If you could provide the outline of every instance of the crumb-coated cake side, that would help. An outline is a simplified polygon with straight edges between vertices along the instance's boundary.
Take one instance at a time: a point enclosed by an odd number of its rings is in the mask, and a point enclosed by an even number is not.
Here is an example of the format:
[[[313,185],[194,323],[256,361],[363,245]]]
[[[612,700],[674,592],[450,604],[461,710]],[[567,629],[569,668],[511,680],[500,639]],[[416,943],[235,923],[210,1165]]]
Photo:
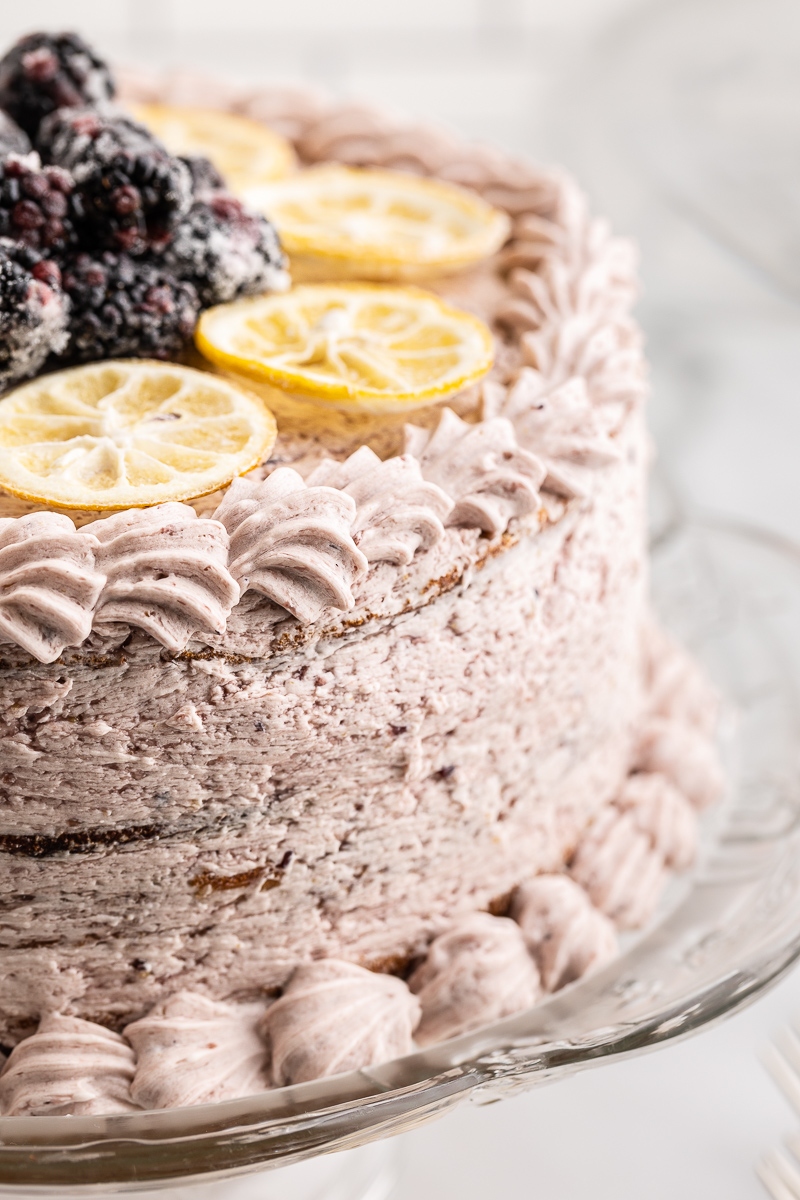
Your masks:
[[[558,869],[592,815],[616,793],[628,768],[641,709],[639,640],[644,587],[642,492],[644,444],[638,419],[624,433],[625,453],[593,505],[539,531],[539,513],[491,539],[456,529],[401,573],[386,563],[375,567],[354,610],[306,629],[264,601],[234,616],[216,644],[170,656],[145,635],[65,653],[56,663],[35,665],[3,647],[4,763],[2,815],[3,892],[2,1005],[9,1035],[46,1005],[112,1024],[141,1013],[169,989],[194,988],[218,998],[251,988],[280,986],[296,964],[326,953],[367,964],[412,958],[451,916],[486,907],[535,872]]]
[[[372,111],[281,88],[246,93],[200,85],[201,101],[261,119],[290,136],[299,159],[398,168],[472,187],[511,219],[511,240],[488,261],[428,287],[492,326],[496,361],[483,382],[415,415],[339,413],[266,389],[279,429],[268,460],[213,495],[113,513],[72,513],[0,492],[0,1045],[11,1047],[8,1111],[31,1111],[26,1070],[51,1046],[39,1020],[60,1013],[69,1077],[84,1078],[70,1040],[85,1020],[130,1035],[140,1063],[129,1103],[171,1105],[253,1089],[264,1072],[278,1086],[406,1052],[422,1012],[421,1042],[453,1035],[518,1009],[610,959],[614,930],[648,919],[667,869],[685,865],[694,849],[694,808],[713,799],[721,784],[710,744],[713,703],[688,659],[648,625],[646,568],[644,370],[639,334],[629,314],[636,290],[633,251],[592,216],[569,177]],[[186,254],[170,266],[200,298],[241,295],[283,275],[281,253],[270,232],[227,202],[216,216],[228,239],[211,258],[186,231]],[[241,1052],[241,1082],[214,1083],[226,1070],[217,1054],[207,1082],[170,1080],[159,1055],[209,1024],[223,1025]],[[63,283],[73,303],[73,354],[82,355],[78,317],[95,309],[93,264],[77,259]],[[194,101],[191,78],[127,82],[122,99]],[[356,1037],[335,1005],[352,991],[376,1017],[369,1037]],[[252,1005],[285,991],[257,1026],[273,1060],[255,1065]],[[103,258],[103,281],[127,278],[128,258],[118,240]],[[309,1014],[321,1006],[324,1038],[297,1054]],[[73,137],[75,118],[44,106],[45,129]],[[401,979],[375,983],[375,972],[410,976],[418,1002]],[[247,1002],[247,1030],[235,1026],[236,1001]],[[226,266],[233,243],[247,271]],[[29,95],[15,66],[13,95]]]

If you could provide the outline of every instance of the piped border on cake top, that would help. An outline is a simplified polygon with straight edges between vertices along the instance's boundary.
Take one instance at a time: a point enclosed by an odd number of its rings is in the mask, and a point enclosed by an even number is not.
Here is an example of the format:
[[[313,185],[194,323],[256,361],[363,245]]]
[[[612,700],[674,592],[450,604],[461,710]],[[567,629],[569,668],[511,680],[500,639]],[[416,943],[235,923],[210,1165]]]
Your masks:
[[[499,337],[498,367],[479,389],[479,420],[469,423],[445,407],[435,430],[408,427],[405,453],[382,461],[364,446],[342,462],[326,460],[305,480],[291,467],[278,467],[265,480],[235,479],[212,515],[200,517],[190,505],[171,503],[117,513],[78,528],[63,514],[40,512],[0,519],[0,642],[16,644],[44,664],[114,626],[138,626],[172,652],[181,652],[192,638],[224,634],[229,614],[248,590],[256,590],[305,625],[332,611],[346,611],[358,604],[359,586],[373,563],[388,562],[400,569],[442,539],[447,525],[478,529],[492,538],[540,507],[539,488],[567,500],[591,496],[601,470],[619,459],[616,437],[647,391],[641,337],[629,313],[636,294],[635,252],[630,242],[612,236],[606,222],[590,216],[583,193],[565,172],[531,164],[423,123],[403,122],[375,108],[333,101],[310,89],[279,87],[245,91],[186,73],[151,80],[122,75],[125,98],[214,105],[261,119],[290,137],[303,162],[336,161],[414,171],[471,187],[513,217],[512,237],[496,260],[500,284],[491,317]]]

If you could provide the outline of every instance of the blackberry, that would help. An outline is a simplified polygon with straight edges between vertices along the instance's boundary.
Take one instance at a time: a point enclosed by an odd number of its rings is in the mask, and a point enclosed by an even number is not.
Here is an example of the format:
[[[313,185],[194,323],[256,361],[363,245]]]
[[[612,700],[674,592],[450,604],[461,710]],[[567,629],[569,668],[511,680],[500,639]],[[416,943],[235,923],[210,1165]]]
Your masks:
[[[8,114],[0,109],[0,155],[4,156],[10,153],[25,155],[29,154],[31,150],[31,143],[24,131],[16,124]]]
[[[223,177],[214,165],[208,158],[199,155],[183,156],[181,160],[185,164],[190,172],[193,196],[197,198],[205,193],[226,190],[226,185]]]
[[[107,251],[96,257],[81,252],[64,266],[63,287],[71,301],[70,338],[65,355],[78,362],[112,357],[143,357],[165,359],[178,355],[193,333],[199,309],[197,294],[190,283],[178,280],[159,264]]]
[[[57,108],[102,105],[114,97],[115,87],[108,67],[76,33],[52,34],[41,32],[22,37],[0,61],[0,105],[31,138],[35,138],[42,119]]]
[[[71,171],[77,185],[74,200],[75,214],[85,226],[85,240],[100,248],[137,255],[164,247],[172,231],[191,206],[191,174],[185,163],[171,156],[147,129],[122,112],[110,109],[101,112],[73,108],[56,111],[42,123],[37,145],[44,160]]]
[[[34,375],[43,365],[51,353],[56,354],[62,351],[67,341],[67,319],[69,304],[61,289],[61,278],[58,266],[28,247],[0,237],[0,389],[4,390],[18,381]]]
[[[53,166],[41,167],[37,153],[25,155],[9,154],[0,161],[0,236],[11,238],[34,249],[45,251],[51,255],[60,255],[76,243],[76,232],[70,213],[70,202],[75,183],[69,173],[61,168]]]
[[[240,201],[225,190],[201,187],[187,217],[177,228],[163,255],[164,263],[180,278],[190,281],[195,287],[203,307],[225,302],[241,296],[287,287],[286,262],[273,226],[264,217],[249,211]]]

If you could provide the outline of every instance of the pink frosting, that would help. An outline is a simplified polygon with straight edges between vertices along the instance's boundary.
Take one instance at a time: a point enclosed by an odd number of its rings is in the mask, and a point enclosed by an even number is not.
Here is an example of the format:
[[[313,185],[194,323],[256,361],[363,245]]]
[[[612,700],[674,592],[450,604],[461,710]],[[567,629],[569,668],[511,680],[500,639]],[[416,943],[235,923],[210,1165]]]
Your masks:
[[[52,513],[32,513],[18,518],[0,519],[0,640],[16,643],[42,662],[51,662],[57,659],[65,647],[79,645],[90,633],[94,607],[103,583],[103,577],[95,567],[96,538],[85,531],[77,531],[69,517]]]
[[[181,651],[195,631],[223,633],[229,613],[239,597],[239,589],[227,569],[227,537],[225,529],[216,521],[198,518],[191,506],[168,502],[151,508],[125,511],[93,523],[91,532],[100,544],[97,553],[97,567],[106,577],[92,623],[97,630],[119,623],[140,627],[173,652]]]
[[[587,894],[576,882],[565,875],[548,875],[542,874],[516,890],[510,914],[520,926],[528,951],[536,962],[545,991],[553,992],[613,959],[619,951],[613,923],[593,905]]]
[[[281,998],[270,1007],[260,1023],[260,1030],[270,1050],[272,1080],[278,1086],[302,1082],[371,1066],[408,1053],[412,1048],[412,1035],[420,1016],[419,1003],[402,981],[392,976],[373,973],[353,964],[332,958],[299,967],[294,973]]]
[[[352,165],[373,165],[428,174],[475,189],[489,201],[514,213],[543,208],[551,210],[557,206],[556,195],[561,178],[556,171],[547,171],[507,155],[491,146],[465,143],[453,135],[427,122],[413,122],[393,117],[381,109],[359,102],[332,104],[317,93],[305,92],[287,101],[287,89],[279,87],[261,89],[256,97],[246,100],[243,108],[289,131],[304,161],[336,160]]]
[[[442,522],[452,510],[453,502],[438,486],[424,480],[418,462],[408,454],[381,461],[369,447],[363,446],[342,463],[325,459],[306,480],[309,486],[323,485],[341,489],[353,498],[356,504],[356,513],[351,528],[356,543],[369,562],[385,561],[406,566],[418,550],[427,551],[445,536]]]
[[[683,869],[690,865],[696,853],[697,823],[692,807],[686,797],[665,774],[641,772],[628,777],[613,805],[601,812],[578,844],[570,868],[573,878],[583,886],[594,904],[604,912],[622,929],[643,925],[652,915],[665,881],[667,868]]]
[[[503,411],[517,426],[518,446],[509,427],[491,419],[465,429],[447,412],[434,436],[413,432],[409,446],[419,448],[425,480],[443,490],[455,504],[448,517],[439,498],[420,491],[411,463],[391,459],[380,478],[359,460],[360,479],[337,485],[344,496],[324,500],[319,480],[300,498],[284,481],[266,486],[259,519],[239,531],[230,568],[244,590],[255,588],[307,624],[326,611],[352,607],[352,585],[370,561],[406,566],[410,556],[435,544],[446,515],[451,525],[501,533],[511,519],[541,509],[555,521],[553,502],[536,498],[544,471],[525,451],[533,449],[547,460],[547,487],[567,496],[593,490],[586,472],[607,461],[614,448],[606,435],[620,420],[610,409],[627,407],[644,393],[640,337],[626,314],[635,294],[635,261],[628,243],[611,237],[605,223],[591,219],[582,193],[564,173],[525,163],[488,146],[469,144],[429,124],[405,121],[363,104],[337,103],[313,89],[279,86],[251,90],[181,71],[164,79],[128,75],[123,87],[131,98],[196,101],[249,113],[285,129],[306,161],[333,159],[419,171],[474,188],[515,217],[513,239],[498,260],[447,284],[456,298],[512,331],[511,340],[498,342],[494,377],[506,390]],[[136,623],[173,650],[182,648],[190,635],[219,635],[230,607],[230,583],[219,576],[222,558],[209,537],[204,581],[193,567],[185,576],[187,586],[173,586],[136,551],[115,559],[95,626]],[[241,512],[245,489],[260,486],[252,481],[235,486],[219,509],[232,533],[231,506]],[[28,629],[22,634],[42,652],[53,652],[58,641],[49,630]],[[361,514],[354,518],[341,507],[352,485],[359,491]],[[200,544],[200,529],[184,532],[187,543]],[[513,383],[524,361],[534,368]],[[602,421],[591,405],[609,409]],[[354,557],[353,540],[364,557]]]
[[[253,94],[239,98],[238,108],[248,115],[263,122],[291,141],[297,142],[311,123],[322,115],[328,107],[327,96],[319,89],[306,84],[283,83],[259,89]],[[208,78],[204,75],[201,87],[207,88]],[[207,97],[201,103],[208,103]]]
[[[125,1036],[136,1052],[136,1069],[131,1089],[133,1100],[147,1110],[203,1104],[250,1095],[267,1087],[265,1050],[257,1029],[258,1020],[264,1015],[264,1004],[234,1005],[213,1001],[197,993],[182,991],[157,1005],[143,1018],[126,1027]]]
[[[653,846],[651,838],[640,829],[633,813],[609,806],[599,814],[577,847],[570,866],[571,876],[584,888],[594,905],[602,910],[621,930],[643,926],[651,917],[662,891],[666,876],[663,857]]]
[[[483,913],[474,913],[462,919],[431,943],[424,961],[410,977],[409,986],[419,999],[422,1015],[415,1039],[422,1046],[463,1034],[489,1023],[531,1007],[540,994],[539,975],[533,960],[528,954],[523,937],[513,921]]]
[[[15,837],[18,811],[25,811],[25,832],[51,830],[52,802],[76,817],[89,837],[99,826],[143,841],[98,853],[92,897],[75,910],[76,855],[15,861],[15,898],[0,1021],[12,1039],[49,988],[84,1014],[140,1012],[164,995],[164,979],[219,995],[292,981],[261,1020],[275,1079],[282,1084],[371,1064],[408,1051],[420,1003],[400,981],[331,959],[316,961],[324,953],[379,962],[393,954],[418,955],[454,913],[489,904],[533,870],[558,871],[585,827],[614,796],[628,761],[641,700],[637,694],[642,547],[639,521],[643,454],[640,412],[634,407],[644,389],[639,336],[626,315],[633,294],[630,254],[591,219],[579,191],[560,175],[383,115],[323,101],[296,106],[275,91],[233,95],[221,102],[292,119],[305,156],[397,164],[476,186],[517,217],[508,253],[536,257],[527,265],[504,258],[507,279],[491,264],[446,285],[491,321],[508,298],[538,307],[537,321],[500,343],[490,384],[501,388],[500,408],[478,425],[445,412],[438,430],[412,430],[409,452],[380,466],[363,451],[309,486],[290,470],[234,483],[216,513],[232,543],[228,568],[243,592],[251,587],[302,620],[327,624],[299,631],[254,595],[231,618],[225,636],[200,634],[215,649],[165,664],[143,638],[102,673],[89,662],[52,669],[74,692],[57,717],[15,732],[21,762],[6,811]],[[610,866],[612,900],[615,870],[638,883],[629,847],[643,845],[660,883],[675,816],[653,799],[624,800],[609,810],[623,837],[598,819],[587,834]],[[436,940],[445,962],[430,991],[474,1013],[483,994],[475,972],[458,956],[458,930]],[[520,930],[485,913],[507,997],[517,969],[536,975]],[[166,1058],[203,1051],[188,1031],[194,1017],[171,1010],[144,1019],[153,1053],[168,1042]],[[591,493],[593,503],[567,506],[537,490],[565,472]],[[556,911],[570,963],[588,953],[568,920],[569,903]],[[343,456],[353,447],[308,438],[308,466],[326,452]],[[110,795],[97,751],[123,764]],[[548,295],[512,269],[541,271]],[[547,506],[560,525],[533,537]],[[228,1029],[228,1018],[218,1013],[198,1028]],[[458,397],[459,412],[474,416],[475,395]],[[346,621],[328,614],[352,606],[355,591],[359,611]],[[488,542],[517,517],[516,537]],[[84,721],[92,705],[102,705],[106,721]],[[532,454],[527,438],[548,451],[545,465]],[[127,920],[133,902],[141,919],[134,931]],[[126,966],[134,954],[145,965],[133,974]],[[220,1067],[216,1033],[209,1060]]]
[[[716,726],[720,702],[718,694],[691,655],[657,623],[651,620],[645,625],[643,638],[646,684],[649,708],[654,716],[679,721],[711,736]]]
[[[484,416],[498,415],[512,420],[519,443],[535,454],[545,465],[547,474],[543,484],[547,489],[565,497],[584,496],[592,489],[586,472],[607,466],[619,459],[619,449],[609,435],[618,412],[608,413],[609,406],[601,408],[592,405],[584,379],[576,376],[554,390],[538,371],[526,366],[508,389],[484,387]]]
[[[562,187],[557,221],[566,237],[545,239],[535,230],[531,242],[525,229],[518,243],[512,242],[507,252],[512,296],[499,308],[497,319],[520,335],[526,361],[557,384],[577,375],[585,377],[593,402],[603,404],[613,401],[628,405],[644,397],[645,383],[639,335],[628,314],[636,292],[634,248],[630,242],[611,236],[605,221],[589,218],[583,197],[572,184]]]
[[[512,518],[535,512],[539,504],[538,489],[544,478],[544,468],[534,456],[518,446],[512,424],[505,419],[498,418],[472,425],[459,418],[451,409],[445,408],[435,431],[408,425],[406,432],[406,449],[419,460],[423,476],[446,492],[455,503],[447,521],[448,525],[476,527],[491,535],[503,532]]]
[[[11,1045],[43,1001],[93,1019],[144,1013],[170,990],[189,988],[219,999],[260,986],[282,987],[297,965],[325,955],[365,964],[422,952],[432,935],[541,870],[558,870],[592,816],[617,793],[641,710],[639,624],[641,610],[640,425],[632,420],[621,436],[626,452],[591,503],[538,532],[537,514],[518,523],[514,538],[491,540],[472,530],[447,528],[444,538],[402,572],[377,562],[359,586],[359,608],[307,631],[260,602],[238,605],[215,652],[190,651],[168,663],[156,644],[140,636],[98,668],[94,650],[34,673],[45,683],[73,685],[36,723],[15,720],[17,698],[28,699],[31,670],[11,657],[2,672],[3,710],[17,750],[1,813],[6,844],[59,834],[56,846],[84,845],[119,833],[121,842],[93,851],[92,895],[80,892],[87,856],[67,851],[45,858],[15,853],[8,944],[0,949],[0,1041]],[[115,788],[108,788],[108,762],[114,762]]]
[[[668,867],[677,870],[684,870],[694,861],[697,847],[697,820],[694,810],[684,796],[664,775],[643,772],[633,774],[628,778],[616,800],[617,806],[624,811],[630,812],[638,829],[648,836]]]
[[[591,328],[600,321],[625,316],[636,297],[636,253],[631,241],[613,237],[604,221],[590,218],[579,201],[571,215],[571,237],[565,245],[534,216],[531,228],[522,227],[519,246],[512,245],[506,253],[506,262],[512,268],[509,281],[512,298],[497,314],[501,322],[520,331],[540,330],[557,325],[567,326],[574,340],[584,331],[580,327]]]
[[[42,1019],[36,1033],[19,1043],[13,1050],[0,1075],[0,1112],[8,1116],[63,1115],[92,1115],[134,1110],[138,1107],[131,1098],[130,1087],[134,1072],[134,1055],[130,1046],[117,1034],[97,1024],[74,1017],[53,1014]]]
[[[305,623],[315,621],[326,608],[348,609],[354,606],[352,583],[367,570],[367,560],[355,544],[350,529],[355,513],[355,503],[349,495],[329,487],[307,487],[301,476],[290,468],[279,468],[261,483],[245,479],[234,480],[214,516],[230,533],[230,570],[244,592],[255,589]]]
[[[724,788],[724,775],[715,745],[702,730],[693,727],[684,721],[656,717],[648,721],[642,730],[634,761],[635,769],[662,774],[678,789],[695,808],[702,809],[718,800]]]

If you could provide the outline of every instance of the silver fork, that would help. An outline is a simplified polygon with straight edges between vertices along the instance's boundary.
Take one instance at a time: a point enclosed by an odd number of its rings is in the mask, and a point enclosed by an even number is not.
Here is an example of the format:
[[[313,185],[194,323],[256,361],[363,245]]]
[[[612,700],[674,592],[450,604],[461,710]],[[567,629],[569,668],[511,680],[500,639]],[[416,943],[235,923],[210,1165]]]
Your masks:
[[[800,1134],[795,1133],[784,1141],[794,1159],[781,1151],[775,1150],[768,1152],[756,1166],[758,1176],[773,1200],[800,1200]],[[786,1030],[777,1040],[775,1044],[767,1048],[762,1057],[765,1066],[796,1112],[800,1116],[800,1038],[794,1030]]]

